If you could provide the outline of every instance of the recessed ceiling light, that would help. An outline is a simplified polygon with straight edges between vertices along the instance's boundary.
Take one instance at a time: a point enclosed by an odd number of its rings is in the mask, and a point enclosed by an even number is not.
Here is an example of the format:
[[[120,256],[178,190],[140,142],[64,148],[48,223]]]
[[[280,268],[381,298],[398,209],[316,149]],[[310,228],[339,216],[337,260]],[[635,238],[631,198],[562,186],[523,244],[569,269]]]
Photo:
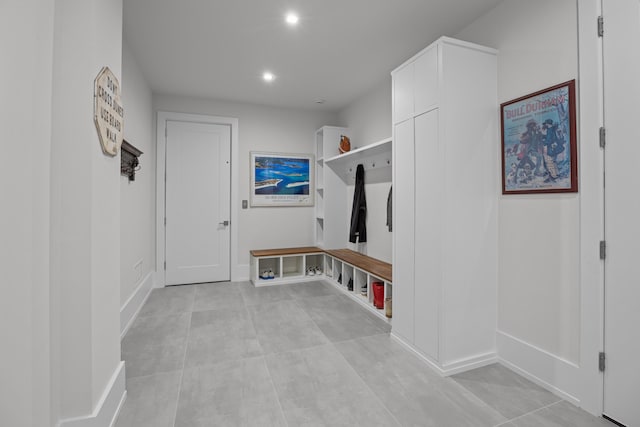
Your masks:
[[[286,14],[285,19],[286,23],[290,25],[290,26],[294,26],[298,24],[299,20],[299,16],[295,13],[294,12],[290,12]]]
[[[319,104],[323,104],[325,103],[325,99],[317,99],[316,98],[315,103]]]
[[[263,73],[263,80],[267,82],[272,82],[274,79],[275,81],[275,75],[272,73],[268,71],[267,71]]]

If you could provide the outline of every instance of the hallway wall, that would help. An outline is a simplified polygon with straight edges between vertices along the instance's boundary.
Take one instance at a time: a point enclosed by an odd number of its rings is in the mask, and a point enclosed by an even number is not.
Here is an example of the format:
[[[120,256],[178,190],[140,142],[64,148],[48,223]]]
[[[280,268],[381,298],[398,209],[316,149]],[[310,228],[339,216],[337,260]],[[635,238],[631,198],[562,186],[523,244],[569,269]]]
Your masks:
[[[49,426],[56,415],[50,404],[51,392],[50,342],[49,217],[49,180],[51,145],[51,118],[54,4],[54,0],[8,0],[0,2],[0,50],[3,56],[0,72],[2,102],[0,106],[0,122],[2,130],[0,164],[0,193],[3,197],[0,212],[0,290],[0,340],[2,347],[0,358],[0,425],[20,427]]]
[[[125,39],[123,44],[122,75],[122,94],[126,117],[126,125],[124,129],[124,139],[144,153],[139,157],[140,169],[135,175],[135,181],[130,182],[126,176],[120,176],[120,193],[121,197],[120,214],[121,218],[120,239],[120,259],[121,263],[120,282],[120,303],[122,308],[126,310],[131,297],[143,298],[152,286],[155,269],[155,222],[156,154],[153,121],[152,93]],[[130,315],[125,315],[122,319],[126,322]],[[136,306],[140,301],[136,300],[132,305]],[[121,325],[123,329],[127,325]],[[137,295],[138,290],[141,295]]]
[[[572,365],[580,362],[580,322],[579,243],[580,193],[568,194],[499,196],[499,240],[498,347],[523,344],[533,351],[544,351]],[[499,49],[498,76],[499,80],[498,99],[501,103],[556,84],[578,78],[577,9],[575,0],[546,0],[533,3],[525,0],[516,0],[502,3],[459,33],[458,38],[490,46]]]
[[[340,125],[336,114],[311,110],[297,110],[215,100],[167,95],[154,95],[153,106],[155,112],[164,111],[239,118],[239,163],[236,175],[232,164],[232,179],[238,178],[238,204],[243,200],[249,200],[250,162],[250,151],[311,154],[315,152],[314,141],[314,131],[324,125]],[[256,249],[278,247],[308,246],[314,244],[314,207],[253,207],[245,210],[238,206],[238,246],[237,250],[238,266],[232,266],[232,278],[239,280],[249,278],[249,250]]]

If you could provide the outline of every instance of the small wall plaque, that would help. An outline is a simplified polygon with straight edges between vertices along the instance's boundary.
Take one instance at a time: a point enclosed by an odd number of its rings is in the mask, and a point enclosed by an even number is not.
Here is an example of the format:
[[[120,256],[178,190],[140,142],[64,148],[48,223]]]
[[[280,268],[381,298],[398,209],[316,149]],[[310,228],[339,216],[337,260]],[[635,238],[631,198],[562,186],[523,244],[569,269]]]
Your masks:
[[[103,151],[106,155],[116,156],[122,144],[123,138],[123,109],[121,101],[120,86],[118,80],[108,67],[103,67],[95,80],[94,95],[94,122],[96,126]]]

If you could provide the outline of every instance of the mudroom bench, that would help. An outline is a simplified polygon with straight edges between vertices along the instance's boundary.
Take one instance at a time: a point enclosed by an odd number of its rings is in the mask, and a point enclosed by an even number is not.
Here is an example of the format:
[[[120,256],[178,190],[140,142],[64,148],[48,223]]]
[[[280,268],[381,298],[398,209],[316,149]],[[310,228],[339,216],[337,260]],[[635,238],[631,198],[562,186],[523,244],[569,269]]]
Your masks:
[[[392,264],[346,249],[324,250],[318,247],[298,247],[295,248],[251,250],[251,280],[255,287],[316,280],[325,280],[340,289],[353,299],[383,319],[390,320],[391,314],[392,280]]]

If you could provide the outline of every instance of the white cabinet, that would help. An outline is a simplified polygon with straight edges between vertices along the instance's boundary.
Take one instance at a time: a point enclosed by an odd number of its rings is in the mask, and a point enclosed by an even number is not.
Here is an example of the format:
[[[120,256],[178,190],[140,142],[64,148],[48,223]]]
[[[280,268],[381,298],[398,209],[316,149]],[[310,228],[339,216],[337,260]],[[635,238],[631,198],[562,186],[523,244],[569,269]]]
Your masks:
[[[393,258],[394,310],[393,335],[414,349],[445,375],[481,365],[495,359],[497,264],[497,241],[498,155],[499,151],[497,87],[497,52],[493,49],[442,37],[393,72],[394,164],[394,254]]]
[[[332,170],[325,165],[325,161],[338,155],[341,135],[349,136],[348,128],[325,126],[316,131],[315,137],[316,143],[316,182],[315,241],[316,245],[323,248],[340,248],[345,247],[348,240],[348,220],[345,216],[346,187],[339,176]]]

